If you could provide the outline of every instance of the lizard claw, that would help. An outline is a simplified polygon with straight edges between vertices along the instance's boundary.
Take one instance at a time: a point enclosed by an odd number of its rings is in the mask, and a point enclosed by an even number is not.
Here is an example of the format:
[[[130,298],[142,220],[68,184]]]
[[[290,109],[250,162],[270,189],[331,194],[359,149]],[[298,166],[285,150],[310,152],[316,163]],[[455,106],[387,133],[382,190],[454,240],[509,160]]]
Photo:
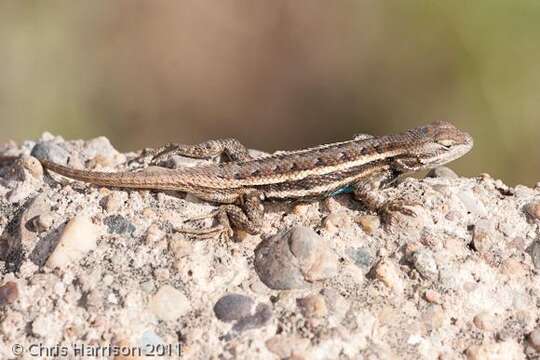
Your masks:
[[[411,208],[414,206],[419,206],[420,204],[416,202],[409,202],[397,200],[390,200],[385,202],[379,210],[384,222],[388,222],[392,218],[393,214],[397,212],[410,217],[417,217],[418,215],[414,209]]]
[[[216,235],[226,234],[229,238],[234,235],[233,231],[230,225],[226,214],[225,214],[219,208],[207,214],[187,220],[189,222],[203,220],[210,218],[215,218],[218,220],[218,224],[209,228],[202,229],[190,228],[176,228],[175,231],[182,233],[208,238],[212,237]]]

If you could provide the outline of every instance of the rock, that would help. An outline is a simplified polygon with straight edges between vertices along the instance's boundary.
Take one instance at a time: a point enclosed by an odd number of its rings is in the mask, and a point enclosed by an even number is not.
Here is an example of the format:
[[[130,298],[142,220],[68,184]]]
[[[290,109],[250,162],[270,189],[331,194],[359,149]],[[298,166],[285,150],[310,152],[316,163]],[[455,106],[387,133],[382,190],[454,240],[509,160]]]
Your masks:
[[[17,288],[17,283],[16,283],[12,281],[7,281],[4,285],[0,286],[0,306],[13,303],[18,299],[19,295],[18,286]]]
[[[535,268],[540,270],[540,240],[535,240],[530,246],[527,250],[530,255]]]
[[[294,335],[289,336],[285,335],[277,335],[264,342],[269,351],[275,354],[281,359],[291,359],[295,354],[304,352],[308,347],[310,345],[310,341],[308,339],[304,339]]]
[[[489,221],[481,220],[474,226],[473,235],[473,246],[479,253],[484,254],[489,254],[495,246],[497,239],[493,228],[493,224]]]
[[[228,294],[219,299],[216,303],[214,307],[214,312],[217,318],[225,322],[229,322],[239,320],[252,315],[252,311],[255,304],[253,300],[249,297],[244,295],[238,294]]]
[[[373,265],[374,257],[371,253],[369,249],[365,248],[353,248],[351,247],[346,249],[346,254],[351,258],[355,265],[365,270],[369,269]]]
[[[39,314],[34,320],[31,325],[32,333],[37,336],[48,340],[51,339],[57,339],[61,333],[62,324],[50,314]]]
[[[53,224],[54,220],[54,218],[52,214],[48,212],[41,214],[35,218],[34,225],[35,229],[39,232],[44,232],[50,229],[50,228]]]
[[[525,210],[530,217],[534,220],[540,220],[540,201],[536,201],[528,204],[525,206]]]
[[[305,317],[310,318],[320,318],[325,317],[328,313],[326,302],[324,297],[320,295],[311,295],[306,297],[297,299],[297,304],[301,312]]]
[[[85,142],[84,146],[80,153],[84,159],[91,159],[97,163],[104,166],[109,166],[115,164],[115,159],[119,154],[116,149],[112,146],[109,140],[105,137],[101,136],[90,140]]]
[[[527,339],[530,345],[538,352],[540,352],[540,327],[536,327],[527,337]]]
[[[412,253],[412,261],[414,266],[421,276],[432,281],[437,279],[439,274],[437,264],[435,260],[431,251],[425,249],[421,249]]]
[[[496,329],[496,317],[491,314],[487,312],[483,311],[474,316],[473,321],[473,322],[478,329],[488,331],[492,331]]]
[[[15,187],[7,194],[7,201],[11,204],[21,204],[34,193],[35,193],[36,189],[30,182],[23,182],[21,183],[17,183]]]
[[[496,359],[507,360],[518,360],[525,359],[521,346],[516,342],[512,340],[505,341],[494,343],[485,341],[482,345],[472,345],[467,349],[465,353],[468,360],[492,360]]]
[[[116,212],[120,210],[123,206],[126,200],[127,195],[123,192],[115,191],[112,191],[103,201],[103,208],[108,212]]]
[[[335,276],[337,269],[337,257],[322,238],[309,228],[298,226],[288,231],[276,235],[261,242],[255,250],[255,270],[263,283],[273,289],[282,289],[305,288],[312,282]]]
[[[153,244],[158,242],[164,238],[165,234],[156,223],[150,225],[147,231],[146,236],[146,242],[149,244]]]
[[[326,230],[330,232],[336,232],[341,229],[346,228],[351,226],[351,219],[345,211],[341,211],[332,213],[325,218],[323,222]]]
[[[441,295],[439,292],[432,290],[428,290],[424,293],[424,297],[428,302],[436,304],[441,304],[442,302]]]
[[[375,278],[383,282],[387,286],[392,289],[397,293],[402,293],[404,289],[404,284],[402,279],[401,272],[397,266],[391,260],[387,259],[383,259],[377,263],[373,270],[373,274]]]
[[[369,235],[374,233],[380,226],[380,219],[378,216],[372,215],[363,215],[358,217],[357,217],[356,221],[361,227],[365,233]]]
[[[272,311],[270,306],[266,304],[261,303],[257,305],[254,315],[247,316],[238,320],[233,326],[232,331],[240,333],[252,329],[260,328],[265,325],[271,320],[272,316]]]
[[[104,223],[108,228],[108,232],[111,234],[132,234],[135,230],[135,226],[124,217],[121,215],[112,215],[104,218]]]
[[[78,261],[88,253],[96,248],[97,242],[99,235],[99,227],[92,223],[91,219],[83,215],[78,215],[69,221],[61,234],[56,247],[48,259],[46,265],[51,268],[64,268],[69,264]]]
[[[172,321],[176,320],[190,311],[191,305],[186,296],[180,291],[169,285],[163,285],[158,291],[150,300],[149,305],[151,312],[155,314],[158,319],[165,321]]]
[[[465,207],[469,213],[473,214],[480,218],[485,218],[488,214],[486,208],[481,201],[477,198],[475,196],[471,190],[463,190],[459,192],[458,191],[457,196]]]
[[[449,168],[444,166],[440,166],[433,169],[429,171],[426,177],[437,178],[457,178],[459,177],[454,171]]]
[[[47,141],[39,142],[32,148],[31,155],[38,159],[43,160],[47,160],[63,165],[67,165],[70,154],[63,145],[58,143],[54,140],[49,140]]]

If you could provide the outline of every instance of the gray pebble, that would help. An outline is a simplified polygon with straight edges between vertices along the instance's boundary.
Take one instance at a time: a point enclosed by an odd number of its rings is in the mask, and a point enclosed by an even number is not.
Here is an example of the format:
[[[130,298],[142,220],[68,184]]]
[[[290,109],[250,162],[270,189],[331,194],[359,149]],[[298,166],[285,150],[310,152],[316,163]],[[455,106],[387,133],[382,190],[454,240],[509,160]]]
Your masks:
[[[42,159],[51,161],[59,164],[66,165],[69,158],[69,154],[65,147],[53,141],[44,141],[36,144],[31,151],[31,155],[38,159]]]
[[[449,168],[444,166],[440,166],[429,171],[426,177],[437,178],[457,178],[459,177],[454,171]]]
[[[267,304],[262,303],[257,305],[254,315],[247,316],[241,319],[233,326],[232,330],[238,332],[242,332],[247,330],[259,328],[267,324],[271,320],[272,316],[272,312],[271,307]]]
[[[104,218],[104,223],[108,228],[108,232],[111,234],[122,234],[126,233],[131,234],[135,231],[135,226],[125,218],[120,215],[112,215]]]
[[[367,270],[372,266],[374,259],[373,255],[370,253],[369,249],[365,248],[355,248],[351,247],[346,250],[347,255],[352,259],[356,266]]]
[[[537,240],[532,243],[528,249],[528,253],[529,253],[532,259],[532,261],[536,269],[540,269],[540,240]]]
[[[434,280],[438,278],[439,271],[435,260],[432,253],[429,250],[421,249],[413,253],[412,258],[413,265],[416,269],[423,277],[427,279]]]
[[[254,301],[249,297],[244,295],[238,294],[229,294],[220,298],[215,304],[213,309],[215,314],[218,319],[225,322],[229,322],[242,319],[251,315],[252,315],[252,310],[254,306]]]

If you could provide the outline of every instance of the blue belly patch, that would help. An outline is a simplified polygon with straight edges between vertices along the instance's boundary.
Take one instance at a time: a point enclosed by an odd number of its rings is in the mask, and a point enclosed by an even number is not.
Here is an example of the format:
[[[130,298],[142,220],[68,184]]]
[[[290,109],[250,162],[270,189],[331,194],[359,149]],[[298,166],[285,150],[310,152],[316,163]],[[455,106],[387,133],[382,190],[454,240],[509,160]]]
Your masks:
[[[350,186],[348,186],[341,188],[330,194],[330,196],[334,196],[347,193],[351,193],[354,191],[353,187],[349,185]]]

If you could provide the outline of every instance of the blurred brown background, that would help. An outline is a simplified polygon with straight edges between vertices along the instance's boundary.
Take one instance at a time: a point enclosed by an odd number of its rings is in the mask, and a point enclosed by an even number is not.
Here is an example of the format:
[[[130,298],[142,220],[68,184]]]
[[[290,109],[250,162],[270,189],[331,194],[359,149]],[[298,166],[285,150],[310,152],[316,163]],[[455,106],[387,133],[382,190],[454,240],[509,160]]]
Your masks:
[[[435,120],[449,120],[472,133],[477,143],[472,153],[452,166],[462,174],[472,176],[486,171],[510,184],[522,183],[531,185],[540,180],[540,2],[536,0],[436,1],[345,0],[341,1],[266,1],[238,0],[225,2],[202,0],[176,1],[4,1],[0,2],[0,141],[37,138],[44,130],[72,139],[106,135],[117,148],[125,151],[171,142],[193,143],[212,138],[234,136],[250,147],[265,150],[288,149],[349,138],[355,133],[381,133],[398,131]]]

